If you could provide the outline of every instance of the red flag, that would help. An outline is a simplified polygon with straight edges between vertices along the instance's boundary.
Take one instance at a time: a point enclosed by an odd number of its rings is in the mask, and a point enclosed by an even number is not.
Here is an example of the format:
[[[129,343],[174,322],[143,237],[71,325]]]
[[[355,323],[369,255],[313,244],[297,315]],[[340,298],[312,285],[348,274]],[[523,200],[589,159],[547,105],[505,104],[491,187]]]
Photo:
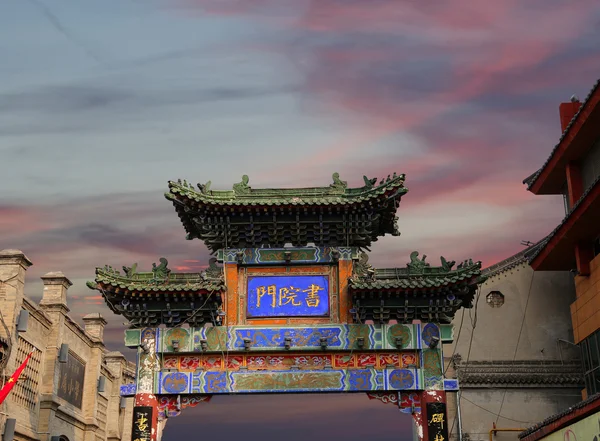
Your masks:
[[[0,404],[2,404],[18,380],[22,372],[25,368],[33,352],[26,357],[26,358],[19,368],[13,374],[5,385],[0,391]]]

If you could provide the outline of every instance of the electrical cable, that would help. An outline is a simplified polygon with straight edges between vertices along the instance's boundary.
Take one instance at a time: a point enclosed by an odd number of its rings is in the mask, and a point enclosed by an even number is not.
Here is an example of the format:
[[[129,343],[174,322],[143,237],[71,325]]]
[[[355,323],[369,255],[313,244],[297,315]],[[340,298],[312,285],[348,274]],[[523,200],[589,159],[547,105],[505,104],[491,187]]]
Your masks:
[[[477,322],[477,310],[479,301],[481,294],[481,286],[479,286],[476,296],[474,308],[476,313],[472,316],[470,311],[469,315],[471,320],[472,328],[467,356],[464,368],[468,367],[473,340],[475,330]],[[459,390],[456,395],[457,405],[458,409],[460,402],[458,401],[463,399],[462,395]],[[453,419],[452,428],[449,433],[451,434],[457,421],[458,415],[457,411]],[[461,321],[461,330],[462,328],[462,319]],[[455,351],[457,346],[455,345]],[[464,312],[464,307],[462,311]],[[450,359],[450,364],[452,361]],[[459,334],[460,336],[460,329]],[[457,342],[458,344],[458,337]],[[464,313],[463,317],[464,319]]]
[[[451,364],[457,349],[460,338],[464,320],[465,314],[465,308],[462,308],[462,315],[456,340],[454,346],[454,348],[447,365],[443,372],[443,373],[444,378]]]
[[[533,271],[531,279],[528,293],[524,310],[520,328],[515,348],[512,363],[516,360],[517,353],[525,322],[529,303],[532,291],[532,288],[535,275],[535,271]],[[508,385],[504,388],[504,392],[501,403],[495,422],[497,424],[505,401],[506,395],[508,389]]]
[[[464,397],[461,398],[473,405],[489,413],[494,415],[498,415],[497,413],[490,410],[477,404],[470,400]],[[514,422],[530,425],[536,424],[534,422],[528,421],[530,422],[518,420],[506,417],[507,416],[500,415],[501,418]]]

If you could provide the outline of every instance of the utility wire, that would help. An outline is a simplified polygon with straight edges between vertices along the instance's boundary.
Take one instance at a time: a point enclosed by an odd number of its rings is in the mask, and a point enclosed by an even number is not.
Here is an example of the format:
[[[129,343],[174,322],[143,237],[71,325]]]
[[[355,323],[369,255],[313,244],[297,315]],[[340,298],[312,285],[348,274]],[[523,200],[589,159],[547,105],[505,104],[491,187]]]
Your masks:
[[[497,413],[479,405],[468,399],[464,397],[461,398],[463,399],[476,407],[480,408],[482,410],[494,415],[498,415]],[[506,417],[507,416],[500,415],[501,419],[502,418],[511,421],[524,424],[530,425],[535,424],[535,422],[518,420]]]
[[[525,322],[529,303],[532,291],[532,288],[535,275],[535,271],[533,271],[531,279],[527,297],[522,319],[520,328],[517,340],[515,347],[513,358],[513,364],[516,359],[517,353]],[[504,391],[500,407],[495,421],[497,424],[505,401],[506,394],[509,386],[504,387]]]

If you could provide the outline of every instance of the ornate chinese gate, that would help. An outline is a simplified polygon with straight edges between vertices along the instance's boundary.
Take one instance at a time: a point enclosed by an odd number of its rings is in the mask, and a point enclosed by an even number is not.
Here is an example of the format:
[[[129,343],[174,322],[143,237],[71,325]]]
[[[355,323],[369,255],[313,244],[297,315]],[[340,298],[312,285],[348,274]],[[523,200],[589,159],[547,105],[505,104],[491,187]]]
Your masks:
[[[330,187],[301,189],[250,189],[246,175],[231,191],[211,191],[210,182],[195,189],[185,182],[170,182],[166,198],[172,201],[190,239],[200,238],[216,256],[203,273],[172,273],[165,258],[149,272],[139,272],[136,265],[123,268],[123,273],[108,266],[96,270],[96,282],[87,282],[90,288],[100,290],[111,310],[126,317],[131,325],[124,335],[127,347],[138,348],[137,383],[122,387],[122,396],[135,396],[133,429],[136,440],[159,440],[163,421],[218,394],[361,392],[413,415],[421,439],[443,441],[447,438],[446,391],[458,391],[457,380],[443,378],[442,345],[453,339],[451,320],[459,307],[470,307],[478,284],[483,281],[480,262],[465,261],[457,266],[441,257],[440,266],[434,267],[413,251],[405,268],[373,269],[364,250],[384,234],[398,235],[396,211],[405,192],[404,174],[378,182],[365,178],[365,186],[350,190],[336,172]]]

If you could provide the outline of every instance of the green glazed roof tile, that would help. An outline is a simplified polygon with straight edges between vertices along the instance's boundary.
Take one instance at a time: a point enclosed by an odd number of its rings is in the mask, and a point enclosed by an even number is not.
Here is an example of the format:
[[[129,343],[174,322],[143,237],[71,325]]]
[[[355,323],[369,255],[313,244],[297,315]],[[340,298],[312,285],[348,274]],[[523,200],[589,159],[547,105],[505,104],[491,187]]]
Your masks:
[[[222,268],[217,267],[214,263],[216,259],[212,259],[206,272],[198,273],[172,273],[167,267],[167,260],[161,257],[161,263],[151,272],[136,272],[137,263],[131,268],[123,267],[124,275],[118,270],[108,266],[101,268],[96,268],[96,274],[95,281],[87,283],[88,288],[96,290],[108,286],[130,291],[155,292],[174,292],[221,291],[225,289],[224,280],[222,276]]]
[[[342,205],[365,202],[385,194],[391,197],[401,196],[409,190],[404,187],[405,175],[398,175],[376,184],[365,177],[365,186],[358,188],[350,188],[334,174],[334,184],[326,187],[287,189],[254,189],[249,186],[247,176],[243,178],[241,183],[234,185],[234,190],[210,190],[210,182],[204,185],[199,184],[197,189],[185,181],[169,181],[169,192],[165,193],[166,198],[172,201],[177,200],[181,197],[204,204],[237,206],[274,205]]]

